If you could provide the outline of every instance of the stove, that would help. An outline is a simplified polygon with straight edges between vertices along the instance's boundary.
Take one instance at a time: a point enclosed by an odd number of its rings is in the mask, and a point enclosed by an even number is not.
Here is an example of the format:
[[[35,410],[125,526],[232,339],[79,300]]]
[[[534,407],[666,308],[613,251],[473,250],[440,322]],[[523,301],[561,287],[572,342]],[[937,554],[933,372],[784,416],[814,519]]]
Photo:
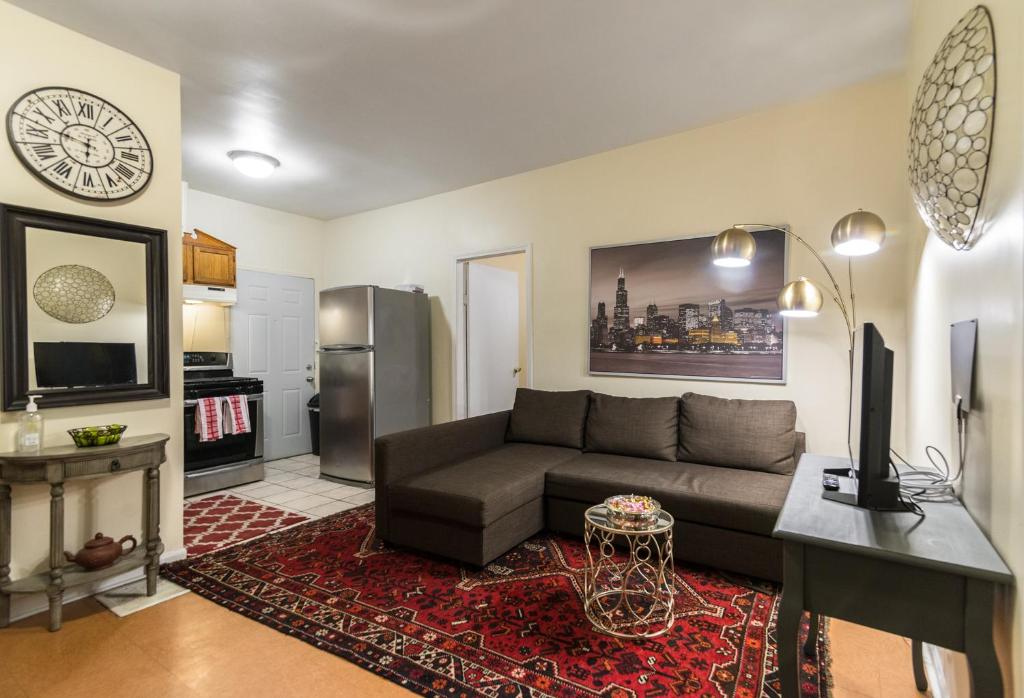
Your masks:
[[[187,377],[184,382],[184,396],[186,400],[194,400],[200,397],[212,397],[238,394],[247,395],[263,394],[263,381],[257,378],[228,376],[224,377],[211,376],[203,377]]]
[[[184,352],[184,391],[185,495],[188,496],[262,480],[264,476],[263,451],[264,417],[263,412],[263,381],[257,378],[233,375],[232,355],[226,352]],[[195,432],[195,411],[198,398],[223,397],[231,395],[246,395],[252,429],[249,434],[225,435],[217,441],[201,442]]]

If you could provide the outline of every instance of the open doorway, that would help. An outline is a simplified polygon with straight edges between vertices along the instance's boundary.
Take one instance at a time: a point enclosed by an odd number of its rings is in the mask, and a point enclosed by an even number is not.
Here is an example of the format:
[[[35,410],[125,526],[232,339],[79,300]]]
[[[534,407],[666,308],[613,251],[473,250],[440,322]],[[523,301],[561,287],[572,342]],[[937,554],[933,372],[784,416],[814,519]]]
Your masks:
[[[458,257],[456,261],[457,297],[458,302],[455,362],[455,418],[465,418],[512,408],[516,388],[532,386],[531,249],[527,246]]]

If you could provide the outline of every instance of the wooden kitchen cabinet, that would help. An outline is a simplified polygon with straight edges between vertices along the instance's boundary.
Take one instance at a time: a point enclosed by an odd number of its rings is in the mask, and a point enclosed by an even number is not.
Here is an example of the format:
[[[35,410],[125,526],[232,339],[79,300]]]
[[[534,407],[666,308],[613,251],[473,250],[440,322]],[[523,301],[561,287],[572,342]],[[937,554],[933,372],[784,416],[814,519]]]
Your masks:
[[[230,287],[236,287],[236,248],[229,244],[197,228],[195,239],[189,234],[183,235],[183,279],[185,284],[195,284]]]
[[[183,244],[183,253],[182,257],[183,263],[183,278],[185,284],[193,284],[193,270],[194,246],[187,244]]]

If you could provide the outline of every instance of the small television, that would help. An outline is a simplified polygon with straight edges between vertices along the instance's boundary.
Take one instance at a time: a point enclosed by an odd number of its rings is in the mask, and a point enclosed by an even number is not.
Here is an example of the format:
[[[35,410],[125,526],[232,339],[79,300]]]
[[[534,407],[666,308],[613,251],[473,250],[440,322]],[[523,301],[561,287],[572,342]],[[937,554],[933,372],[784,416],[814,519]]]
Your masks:
[[[137,384],[135,343],[70,342],[33,342],[36,380],[36,386],[41,389],[51,388],[55,389],[66,388]]]
[[[903,510],[899,497],[899,481],[890,471],[890,444],[892,413],[893,351],[887,348],[880,333],[872,323],[866,323],[855,330],[852,360],[849,449],[851,461],[850,469],[839,469],[832,474],[847,475],[852,474],[852,482],[835,492],[825,491],[824,497],[866,508],[878,510]]]

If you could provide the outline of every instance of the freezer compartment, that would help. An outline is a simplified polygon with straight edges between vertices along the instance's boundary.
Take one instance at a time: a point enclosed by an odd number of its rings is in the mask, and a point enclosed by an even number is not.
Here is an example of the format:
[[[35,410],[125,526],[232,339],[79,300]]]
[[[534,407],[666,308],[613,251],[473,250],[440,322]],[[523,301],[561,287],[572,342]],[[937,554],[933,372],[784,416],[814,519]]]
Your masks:
[[[320,293],[319,309],[320,343],[321,348],[352,346],[372,346],[374,342],[373,314],[374,310],[374,286],[356,286],[334,288],[325,290]]]
[[[322,476],[373,484],[374,396],[373,376],[374,364],[374,353],[370,348],[349,348],[320,351],[320,417],[321,439],[320,472]]]

